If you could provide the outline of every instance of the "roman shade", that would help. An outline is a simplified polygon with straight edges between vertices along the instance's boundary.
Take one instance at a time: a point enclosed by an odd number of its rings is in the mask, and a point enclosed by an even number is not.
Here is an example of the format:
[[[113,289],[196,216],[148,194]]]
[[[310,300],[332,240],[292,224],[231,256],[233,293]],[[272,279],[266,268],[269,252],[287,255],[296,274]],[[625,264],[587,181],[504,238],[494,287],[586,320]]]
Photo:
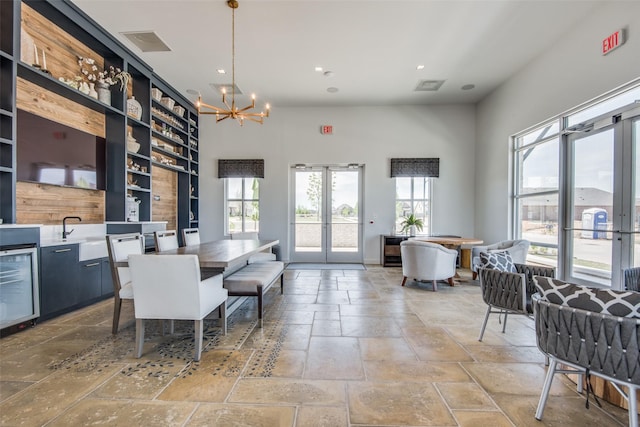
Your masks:
[[[391,158],[391,177],[439,177],[439,158]]]
[[[264,178],[264,159],[219,159],[218,164],[218,178],[234,178],[243,177]]]

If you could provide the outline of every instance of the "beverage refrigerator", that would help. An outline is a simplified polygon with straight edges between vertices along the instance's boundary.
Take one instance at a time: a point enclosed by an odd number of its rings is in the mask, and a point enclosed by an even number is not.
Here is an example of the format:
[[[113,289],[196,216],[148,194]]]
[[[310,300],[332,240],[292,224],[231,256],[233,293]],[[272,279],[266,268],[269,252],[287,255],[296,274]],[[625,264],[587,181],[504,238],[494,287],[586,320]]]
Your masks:
[[[0,247],[0,329],[5,328],[35,319],[40,315],[38,271],[38,250],[35,244],[31,245],[16,245]]]

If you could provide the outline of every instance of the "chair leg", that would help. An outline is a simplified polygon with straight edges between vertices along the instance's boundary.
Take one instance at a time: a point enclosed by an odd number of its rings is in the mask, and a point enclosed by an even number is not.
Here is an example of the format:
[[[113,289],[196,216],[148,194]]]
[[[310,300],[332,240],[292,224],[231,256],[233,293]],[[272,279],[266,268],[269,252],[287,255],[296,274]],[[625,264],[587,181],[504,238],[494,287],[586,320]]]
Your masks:
[[[472,280],[476,280],[478,275],[479,274],[475,271],[473,271],[472,278]]]
[[[195,346],[194,353],[194,360],[199,362],[201,355],[203,343],[203,329],[204,319],[194,320],[194,330],[195,328],[194,335]]]
[[[119,298],[115,298],[114,309],[113,321],[112,326],[112,334],[115,335],[117,334],[121,309],[122,300]]]
[[[141,357],[143,350],[145,330],[145,323],[144,319],[136,319],[136,357],[139,358]]]
[[[637,386],[630,385],[628,393],[629,411],[629,427],[638,427],[638,422],[637,391]]]
[[[263,291],[262,286],[258,286],[258,296],[257,294],[258,302],[258,311],[259,325],[261,329],[263,326]]]
[[[447,279],[447,281],[452,288],[455,284],[454,279],[455,278],[451,277]]]
[[[223,335],[227,335],[227,327],[226,306],[226,299],[219,307],[219,313],[221,321],[222,331]]]
[[[403,277],[402,286],[405,286],[406,280],[407,282],[407,277],[405,276]]]
[[[434,292],[437,292],[437,282],[438,281],[434,280],[432,282],[432,288]]]
[[[536,420],[542,420],[543,413],[555,373],[557,364],[557,360],[554,358],[552,358],[546,375],[544,383],[543,388],[537,408],[535,416]]]
[[[281,274],[280,278],[281,294],[283,294],[284,281],[283,277],[284,279],[284,274]]]
[[[508,313],[505,310],[504,313],[504,321],[503,326],[502,333],[505,333],[506,330],[507,320]]]
[[[479,341],[481,342],[483,337],[488,320],[489,316],[491,313],[491,306],[488,306],[480,333],[478,340]]]

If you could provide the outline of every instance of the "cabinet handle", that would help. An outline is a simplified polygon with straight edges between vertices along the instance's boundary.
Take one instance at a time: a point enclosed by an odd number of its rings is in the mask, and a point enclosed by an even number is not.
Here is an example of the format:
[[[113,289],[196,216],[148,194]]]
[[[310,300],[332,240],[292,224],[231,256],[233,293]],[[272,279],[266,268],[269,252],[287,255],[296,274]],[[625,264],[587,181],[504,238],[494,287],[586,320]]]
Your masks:
[[[67,252],[71,251],[71,248],[68,248],[64,249],[54,250],[54,253],[58,253]]]
[[[90,267],[99,266],[100,264],[99,262],[95,262],[95,263],[86,264],[85,267]]]

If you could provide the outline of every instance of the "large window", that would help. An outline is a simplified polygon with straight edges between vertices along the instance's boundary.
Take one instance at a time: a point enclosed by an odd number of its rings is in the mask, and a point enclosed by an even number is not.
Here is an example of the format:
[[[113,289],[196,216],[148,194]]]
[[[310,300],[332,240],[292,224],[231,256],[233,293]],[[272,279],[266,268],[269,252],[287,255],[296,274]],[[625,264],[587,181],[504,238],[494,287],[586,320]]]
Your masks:
[[[431,228],[431,204],[432,182],[431,178],[423,177],[396,177],[396,218],[395,222],[396,226],[396,231],[399,233],[402,227],[400,225],[404,218],[412,214],[423,221],[424,227],[420,234],[430,234]]]
[[[225,178],[226,204],[225,217],[226,225],[226,233],[231,234],[239,232],[259,232],[259,178]]]
[[[640,243],[640,213],[638,194],[640,167],[636,160],[640,155],[637,134],[640,118],[640,86],[635,83],[557,117],[535,128],[516,135],[513,139],[513,237],[526,239],[532,242],[527,262],[557,266],[559,278],[584,285],[622,288],[622,272],[625,268],[639,264]]]
[[[558,240],[559,202],[559,121],[555,120],[515,138],[515,181],[514,190],[515,236],[531,241],[530,256],[540,263],[557,266]]]

